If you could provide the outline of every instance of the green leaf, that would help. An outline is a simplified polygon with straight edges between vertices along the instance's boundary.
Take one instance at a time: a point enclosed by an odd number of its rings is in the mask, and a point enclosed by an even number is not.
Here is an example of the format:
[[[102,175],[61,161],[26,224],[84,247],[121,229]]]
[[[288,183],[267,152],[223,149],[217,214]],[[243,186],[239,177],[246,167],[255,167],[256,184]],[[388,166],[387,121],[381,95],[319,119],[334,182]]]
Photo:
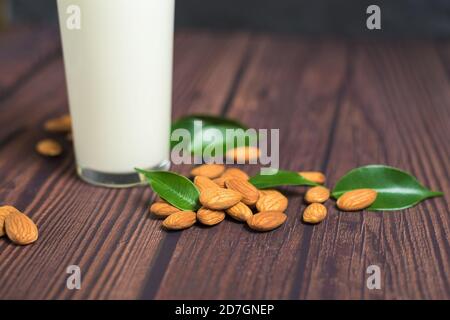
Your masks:
[[[367,210],[398,210],[408,208],[413,206],[425,199],[442,195],[444,193],[429,190],[418,182],[416,178],[407,173],[396,168],[382,165],[369,165],[352,170],[339,180],[332,192],[332,196],[337,199],[344,193],[351,190],[363,188],[368,188],[376,190],[378,194],[376,201]]]
[[[235,147],[240,146],[246,146],[250,144],[250,140],[253,139],[257,142],[257,135],[253,133],[251,134],[246,134],[245,132],[248,128],[237,121],[225,118],[205,115],[192,115],[180,119],[172,125],[172,133],[178,129],[183,129],[188,131],[191,137],[191,141],[188,142],[188,149],[193,154],[200,154],[205,148],[221,150],[224,154],[227,149],[227,144],[236,143]],[[227,141],[226,134],[227,129],[237,130],[234,139],[229,139],[235,141]],[[172,148],[183,140],[181,139],[177,141],[171,141],[171,148]],[[244,143],[237,143],[235,142],[244,141]]]
[[[306,179],[297,173],[299,172],[279,170],[278,169],[277,173],[275,169],[273,174],[265,175],[259,174],[250,178],[249,182],[259,189],[269,188],[287,185],[295,185],[299,186],[302,185],[311,186],[315,186],[319,184]]]
[[[136,169],[136,171],[144,175],[147,179],[151,187],[155,193],[172,205],[182,210],[190,210],[195,211],[200,207],[198,202],[199,196],[199,192],[195,185],[187,178],[172,172],[162,171],[147,171],[140,169]]]

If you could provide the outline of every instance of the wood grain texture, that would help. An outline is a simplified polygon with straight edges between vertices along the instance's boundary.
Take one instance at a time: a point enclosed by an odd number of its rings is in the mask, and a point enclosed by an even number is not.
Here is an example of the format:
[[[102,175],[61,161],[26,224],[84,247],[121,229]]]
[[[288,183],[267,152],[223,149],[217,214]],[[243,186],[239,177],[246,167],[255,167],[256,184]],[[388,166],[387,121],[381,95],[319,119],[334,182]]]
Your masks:
[[[292,170],[321,170],[327,173],[329,187],[348,170],[368,163],[384,163],[408,170],[427,186],[444,191],[446,197],[427,201],[414,208],[398,212],[375,213],[341,213],[334,209],[334,202],[328,201],[329,217],[317,227],[301,223],[304,188],[284,188],[289,197],[288,220],[278,231],[261,234],[252,232],[240,224],[228,219],[214,228],[195,227],[182,232],[166,232],[161,229],[160,222],[149,217],[147,209],[154,196],[148,188],[113,190],[89,186],[76,179],[71,145],[58,135],[67,151],[60,159],[44,159],[32,151],[37,140],[47,135],[41,129],[46,119],[66,112],[67,99],[57,34],[41,30],[40,41],[30,40],[30,32],[18,29],[0,36],[0,42],[15,45],[0,47],[0,66],[9,72],[0,74],[0,204],[13,204],[31,216],[39,225],[41,237],[35,245],[18,248],[5,239],[0,239],[0,299],[176,299],[323,299],[450,299],[450,283],[449,159],[450,111],[450,44],[428,42],[380,43],[304,39],[295,37],[183,31],[176,35],[173,119],[192,113],[219,114],[236,118],[254,128],[280,129],[280,167]],[[66,267],[72,264],[80,265],[82,272],[82,290],[66,290]],[[366,267],[372,264],[380,265],[382,272],[382,290],[366,290]],[[175,171],[187,173],[189,166],[176,166]],[[246,166],[246,170],[255,174],[258,168]]]
[[[321,170],[321,160],[327,152],[328,134],[317,134],[321,132],[328,133],[332,125],[340,88],[345,84],[346,65],[349,61],[346,46],[338,43],[298,42],[288,38],[278,40],[265,37],[258,37],[252,49],[252,56],[230,109],[229,115],[240,119],[253,128],[280,129],[280,167],[293,170]],[[156,298],[165,299],[179,298],[208,299],[212,298],[243,299],[260,298],[265,299],[288,298],[296,279],[295,268],[302,258],[301,250],[307,230],[312,227],[303,225],[299,219],[302,206],[301,189],[292,188],[287,222],[279,229],[270,233],[253,233],[242,224],[227,220],[218,227],[209,229],[202,228],[192,229],[182,235]],[[308,145],[315,148],[301,148]]]
[[[448,275],[450,271],[450,231],[448,203],[449,185],[448,169],[450,165],[448,153],[450,149],[448,134],[450,130],[449,84],[434,47],[421,43],[405,45],[391,43],[386,45],[376,44],[362,44],[355,48],[354,77],[345,93],[336,121],[337,125],[332,149],[326,170],[331,184],[353,167],[374,163],[382,163],[398,167],[410,172],[427,186],[444,191],[446,197],[423,202],[413,208],[401,211],[380,213],[376,212],[350,213],[339,212],[329,203],[329,216],[321,228],[316,229],[311,239],[306,267],[302,270],[305,283],[301,288],[298,298],[306,299],[317,298],[428,299],[450,298],[450,283]],[[383,290],[368,290],[363,284],[367,276],[365,272],[367,267],[374,264],[382,269]]]
[[[0,101],[13,91],[14,89],[19,87],[34,74],[38,72],[53,59],[60,54],[60,46],[59,41],[56,41],[57,37],[57,28],[43,28],[27,26],[21,26],[0,33]]]
[[[17,247],[2,239],[0,243],[1,275],[1,298],[53,299],[74,298],[100,298],[129,299],[138,297],[165,234],[161,229],[160,222],[149,218],[147,209],[153,195],[148,188],[137,188],[125,190],[112,190],[92,187],[83,183],[75,177],[73,157],[70,147],[66,142],[67,154],[61,159],[43,159],[32,151],[39,136],[43,136],[41,125],[46,118],[65,112],[66,100],[62,63],[59,59],[37,74],[13,95],[2,103],[1,135],[6,136],[17,127],[23,128],[20,135],[0,148],[0,170],[2,181],[0,188],[1,202],[13,204],[31,216],[40,228],[40,239],[35,245],[24,248]],[[234,79],[235,72],[245,51],[247,39],[245,35],[234,36],[226,35],[215,36],[199,33],[195,35],[181,34],[176,38],[174,116],[195,112],[220,112],[224,98]],[[73,264],[79,265],[83,273],[83,289],[79,291],[66,290],[66,267]],[[29,116],[22,117],[27,111]]]

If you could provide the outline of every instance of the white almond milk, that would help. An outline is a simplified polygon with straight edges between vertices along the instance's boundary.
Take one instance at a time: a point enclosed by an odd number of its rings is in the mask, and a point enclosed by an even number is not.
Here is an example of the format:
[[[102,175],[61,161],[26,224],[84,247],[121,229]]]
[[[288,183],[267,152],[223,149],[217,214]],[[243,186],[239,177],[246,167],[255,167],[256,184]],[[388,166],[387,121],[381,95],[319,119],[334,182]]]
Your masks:
[[[70,109],[72,117],[76,158],[78,167],[103,173],[121,174],[134,172],[134,168],[156,168],[169,159],[169,147],[172,81],[172,64],[174,9],[174,0],[58,0],[58,5]]]

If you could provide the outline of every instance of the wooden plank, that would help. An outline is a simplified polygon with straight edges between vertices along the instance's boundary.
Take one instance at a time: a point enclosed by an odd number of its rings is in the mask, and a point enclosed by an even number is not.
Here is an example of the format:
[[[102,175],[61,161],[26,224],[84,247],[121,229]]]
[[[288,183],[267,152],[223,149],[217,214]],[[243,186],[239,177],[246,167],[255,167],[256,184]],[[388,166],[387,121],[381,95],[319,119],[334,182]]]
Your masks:
[[[2,112],[0,134],[4,137],[17,130],[21,130],[19,135],[0,146],[0,200],[15,205],[33,217],[40,228],[40,239],[36,244],[26,247],[13,246],[4,239],[0,240],[0,283],[0,298],[5,299],[25,298],[30,299],[74,298],[93,299],[130,299],[138,297],[151,266],[158,262],[160,246],[167,234],[160,229],[160,222],[149,218],[147,207],[153,196],[148,188],[139,188],[116,190],[92,187],[76,178],[73,168],[72,152],[68,151],[62,159],[43,159],[33,153],[35,140],[44,135],[40,128],[45,118],[65,112],[66,99],[62,63],[59,59],[28,81],[26,85],[1,104]],[[176,38],[174,97],[174,116],[196,112],[219,112],[246,49],[247,37],[243,35],[196,33],[183,34]],[[79,265],[82,271],[82,289],[74,292],[66,289],[66,267],[72,264]]]
[[[343,213],[335,210],[332,203],[328,204],[329,216],[320,227],[314,229],[305,267],[297,271],[302,273],[301,286],[297,297],[303,299],[446,299],[450,298],[450,267],[449,174],[450,96],[449,83],[438,57],[431,43],[419,43],[406,45],[389,43],[385,45],[375,44],[359,45],[352,50],[356,51],[354,77],[336,116],[337,127],[333,139],[333,147],[326,169],[331,185],[351,168],[372,163],[388,164],[409,171],[427,186],[444,191],[445,198],[429,200],[411,209],[398,212],[383,212]],[[379,265],[382,273],[382,290],[368,290],[366,286],[366,268],[372,264]]]
[[[289,37],[255,36],[251,39],[244,34],[182,32],[176,37],[174,91],[174,118],[191,113],[204,112],[229,115],[255,128],[279,128],[282,139],[280,147],[281,167],[294,170],[321,169],[327,173],[330,187],[349,169],[369,163],[386,163],[410,171],[428,186],[445,192],[445,198],[429,200],[417,207],[400,212],[378,213],[338,213],[330,200],[328,219],[318,226],[303,225],[299,218],[304,206],[302,188],[287,188],[290,198],[287,223],[275,232],[264,234],[250,232],[242,225],[229,220],[214,228],[195,227],[184,232],[170,233],[160,230],[160,222],[150,218],[145,210],[154,197],[148,188],[113,190],[91,187],[75,178],[69,142],[62,140],[68,152],[60,159],[43,159],[32,151],[36,140],[45,136],[41,128],[44,119],[65,112],[66,99],[61,60],[44,53],[44,46],[52,47],[52,41],[45,36],[34,44],[43,52],[40,59],[28,61],[29,55],[19,53],[14,63],[13,51],[2,45],[7,54],[0,50],[0,67],[12,72],[0,74],[0,204],[13,204],[30,214],[39,224],[41,235],[39,242],[29,247],[15,247],[5,239],[0,239],[0,298],[115,299],[149,298],[170,299],[180,298],[197,299],[254,299],[381,298],[450,299],[450,273],[449,172],[450,97],[449,84],[450,46],[430,43],[387,44],[314,41]],[[65,289],[65,267],[75,263],[82,268],[82,290],[75,292]],[[382,290],[366,290],[366,267],[371,264],[380,265],[382,272]],[[6,36],[22,53],[28,40]],[[185,173],[190,168],[181,166],[173,169]]]
[[[347,51],[345,45],[334,42],[309,41],[293,38],[257,37],[254,43],[250,60],[228,114],[255,128],[280,128],[280,167],[291,170],[310,169],[320,169],[328,149],[329,133],[333,125],[336,102],[347,77]],[[243,225],[228,219],[215,228],[195,227],[183,232],[179,240],[156,297],[160,299],[276,299],[289,298],[292,288],[299,285],[296,281],[295,268],[303,257],[302,244],[312,227],[301,224],[300,211],[303,206],[300,189],[288,189],[291,195],[287,222],[279,229],[273,232],[261,234],[252,232]],[[249,168],[255,174],[257,168]]]
[[[435,46],[438,53],[441,59],[443,65],[447,73],[448,78],[450,78],[450,45],[449,41],[441,41],[443,42],[439,42],[435,43]]]
[[[20,27],[14,27],[6,31],[0,33],[0,71],[0,100],[13,89],[20,86],[20,84],[54,59],[60,55],[60,47],[59,36],[56,28],[50,28],[46,27],[36,28],[22,26]]]

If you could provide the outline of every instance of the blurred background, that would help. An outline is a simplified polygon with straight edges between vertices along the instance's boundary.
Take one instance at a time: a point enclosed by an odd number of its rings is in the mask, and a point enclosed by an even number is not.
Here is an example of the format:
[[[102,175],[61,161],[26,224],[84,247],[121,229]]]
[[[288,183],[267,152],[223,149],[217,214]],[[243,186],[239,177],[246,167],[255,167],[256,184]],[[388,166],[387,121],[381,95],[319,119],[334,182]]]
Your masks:
[[[276,32],[318,35],[328,35],[359,36],[363,35],[397,37],[450,37],[450,0],[383,0],[379,1],[353,0],[215,0],[178,0],[176,12],[176,27],[226,29],[241,29],[266,32]],[[57,23],[56,10],[56,0],[0,0],[0,22],[3,28],[9,24],[22,22],[31,23]],[[371,4],[379,5],[382,10],[382,30],[370,33],[365,26],[366,15],[365,10]]]

